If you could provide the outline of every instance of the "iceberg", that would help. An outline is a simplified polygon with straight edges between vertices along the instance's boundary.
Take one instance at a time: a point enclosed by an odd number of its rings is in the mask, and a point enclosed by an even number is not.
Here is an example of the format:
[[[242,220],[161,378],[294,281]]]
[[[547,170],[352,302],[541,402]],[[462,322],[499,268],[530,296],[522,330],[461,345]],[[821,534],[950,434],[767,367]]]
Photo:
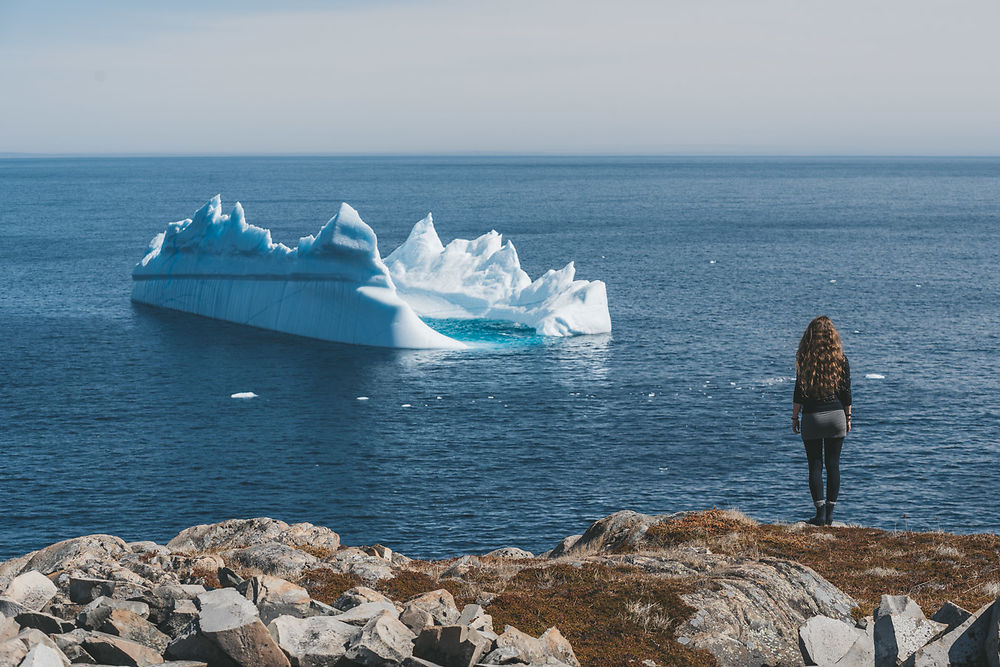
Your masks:
[[[534,282],[521,269],[513,246],[494,231],[473,241],[455,240],[444,247],[434,230],[431,215],[416,224],[406,242],[383,261],[379,253],[376,234],[346,202],[317,235],[302,237],[294,249],[273,241],[269,230],[246,223],[243,206],[237,202],[228,214],[223,214],[221,198],[218,194],[188,219],[171,223],[152,239],[146,253],[133,270],[133,301],[256,327],[335,342],[395,348],[461,349],[468,346],[433,329],[421,317],[501,319],[534,327],[540,334],[560,336],[611,331],[604,283],[574,280],[573,263],[558,271],[550,271]]]
[[[610,333],[611,327],[605,284],[601,281],[576,280],[573,261],[558,270],[550,270],[534,281],[522,270],[514,244],[493,230],[473,240],[455,239],[444,246],[435,230],[432,215],[428,215],[414,226],[406,241],[386,258],[385,262],[399,294],[420,316],[430,318],[475,318],[510,321],[534,328],[540,335],[553,336]]]

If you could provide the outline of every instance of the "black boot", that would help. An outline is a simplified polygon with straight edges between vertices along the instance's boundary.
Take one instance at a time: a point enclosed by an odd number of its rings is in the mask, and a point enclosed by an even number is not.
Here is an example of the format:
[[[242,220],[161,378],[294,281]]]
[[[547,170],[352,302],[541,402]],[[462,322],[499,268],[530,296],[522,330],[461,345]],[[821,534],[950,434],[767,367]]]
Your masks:
[[[825,525],[832,525],[833,519],[834,510],[836,502],[834,501],[827,501],[825,505]]]
[[[824,501],[814,501],[816,508],[816,516],[809,520],[807,523],[818,526],[826,525],[826,520],[825,505]]]

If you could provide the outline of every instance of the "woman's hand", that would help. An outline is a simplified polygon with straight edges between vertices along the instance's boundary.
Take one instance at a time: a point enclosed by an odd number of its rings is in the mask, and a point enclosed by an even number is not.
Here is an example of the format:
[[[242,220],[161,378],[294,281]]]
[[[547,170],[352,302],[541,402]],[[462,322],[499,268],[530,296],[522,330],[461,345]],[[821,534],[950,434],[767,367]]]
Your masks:
[[[794,434],[800,434],[800,425],[798,415],[793,416],[792,428]]]
[[[847,414],[849,415],[846,415],[846,433],[850,433],[852,426],[851,415]]]

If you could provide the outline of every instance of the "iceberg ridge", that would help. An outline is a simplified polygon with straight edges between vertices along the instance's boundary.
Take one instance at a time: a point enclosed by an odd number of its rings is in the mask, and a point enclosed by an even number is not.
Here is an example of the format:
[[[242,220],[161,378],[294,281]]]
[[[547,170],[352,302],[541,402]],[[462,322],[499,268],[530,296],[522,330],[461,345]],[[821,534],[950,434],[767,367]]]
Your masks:
[[[406,241],[385,258],[385,263],[400,295],[422,316],[432,318],[475,318],[505,320],[533,327],[538,334],[550,336],[609,333],[611,328],[605,284],[601,281],[576,280],[573,261],[558,270],[550,270],[534,281],[521,268],[517,252],[511,240],[504,243],[500,233],[491,231],[473,240],[455,239],[444,246],[435,231],[432,215],[416,223]]]
[[[558,271],[551,270],[533,282],[521,268],[515,247],[494,230],[474,240],[457,239],[442,245],[430,215],[416,224],[405,242],[382,262],[375,233],[348,204],[342,203],[338,213],[313,236],[302,237],[294,249],[273,241],[269,230],[246,223],[243,207],[237,202],[229,214],[222,214],[221,196],[216,195],[189,219],[171,223],[154,238],[133,272],[133,301],[277,331],[337,342],[399,348],[463,348],[467,345],[432,329],[420,317],[498,319],[532,326],[539,334],[557,336],[611,332],[604,282],[575,280],[573,262]]]

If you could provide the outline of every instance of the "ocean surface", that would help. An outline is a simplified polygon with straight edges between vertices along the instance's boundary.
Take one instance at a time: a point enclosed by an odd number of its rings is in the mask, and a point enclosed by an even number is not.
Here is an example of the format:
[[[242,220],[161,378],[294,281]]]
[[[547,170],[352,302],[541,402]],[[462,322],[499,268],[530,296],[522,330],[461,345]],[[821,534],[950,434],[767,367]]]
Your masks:
[[[599,517],[625,508],[652,513],[734,506],[763,521],[794,521],[811,515],[804,448],[790,426],[794,352],[806,323],[820,313],[834,318],[854,373],[854,429],[845,443],[838,519],[890,529],[998,532],[1000,522],[1000,159],[448,158],[232,158],[6,159],[0,161],[0,560],[67,538],[95,532],[163,542],[188,525],[263,515],[330,526],[349,545],[382,543],[413,557],[445,557],[511,545],[542,552]],[[437,322],[453,334],[490,344],[468,352],[394,351],[319,342],[131,304],[131,269],[166,222],[187,218],[216,192],[287,245],[319,229],[347,200],[375,230],[385,256],[429,210],[444,242],[496,230],[513,240],[531,277],[574,260],[578,277],[606,281],[614,331],[611,335],[553,339],[494,323]],[[253,391],[258,398],[235,401],[230,394]]]

